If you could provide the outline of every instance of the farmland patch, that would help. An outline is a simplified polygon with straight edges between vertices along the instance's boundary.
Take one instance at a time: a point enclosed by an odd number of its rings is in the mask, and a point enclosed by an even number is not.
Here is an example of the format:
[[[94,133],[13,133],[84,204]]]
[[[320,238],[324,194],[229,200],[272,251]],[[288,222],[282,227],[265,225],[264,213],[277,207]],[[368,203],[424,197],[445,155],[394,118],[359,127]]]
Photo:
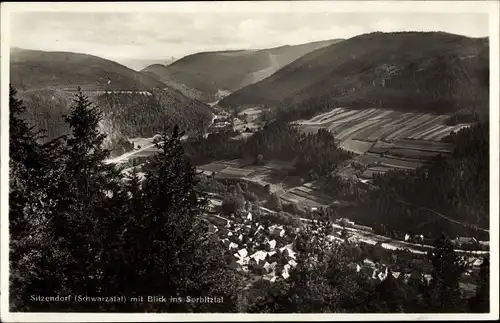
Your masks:
[[[198,166],[197,168],[200,170],[204,171],[217,172],[215,173],[219,172],[228,167],[229,166],[218,162],[214,162],[209,164]]]
[[[362,154],[368,151],[373,146],[373,142],[364,141],[352,139],[348,139],[341,143],[340,147],[348,151],[350,151],[357,154]]]

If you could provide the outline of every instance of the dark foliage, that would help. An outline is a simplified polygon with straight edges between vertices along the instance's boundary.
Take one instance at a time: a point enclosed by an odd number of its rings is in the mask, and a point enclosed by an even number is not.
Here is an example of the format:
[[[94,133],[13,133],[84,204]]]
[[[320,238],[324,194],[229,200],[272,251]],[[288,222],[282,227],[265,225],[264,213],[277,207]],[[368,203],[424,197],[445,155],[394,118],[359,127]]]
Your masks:
[[[378,189],[373,190],[370,197],[362,206],[362,211],[358,212],[357,220],[375,227],[379,224],[384,224],[388,231],[380,232],[385,234],[393,230],[404,232],[411,230],[429,237],[437,238],[444,232],[448,235],[454,237],[465,235],[472,235],[482,239],[488,239],[487,230],[477,230],[475,226],[487,229],[489,224],[489,127],[488,123],[479,123],[467,129],[462,130],[452,137],[455,147],[453,154],[449,157],[437,156],[429,166],[412,171],[392,171],[383,175],[375,176],[373,183]]]
[[[86,96],[79,91],[65,119],[72,133],[58,141],[42,145],[37,142],[33,133],[20,116],[23,110],[22,102],[15,98],[15,91],[11,89],[11,148],[13,152],[10,161],[11,181],[10,185],[11,267],[11,310],[16,311],[139,311],[224,312],[236,310],[235,287],[238,283],[236,275],[227,265],[219,242],[208,235],[206,226],[199,218],[205,207],[205,198],[197,188],[195,169],[185,158],[180,141],[181,134],[176,126],[171,134],[165,131],[159,154],[149,160],[143,170],[146,174],[145,182],[140,180],[136,171],[126,181],[114,165],[104,163],[110,152],[101,148],[105,135],[100,133],[98,126],[103,113],[91,104]],[[224,302],[219,304],[200,303],[102,302],[41,302],[29,296],[86,295],[95,297],[165,295],[167,290],[168,297],[224,296]]]
[[[350,158],[350,154],[337,147],[334,136],[328,130],[320,130],[315,134],[303,134],[299,130],[283,121],[279,121],[271,123],[251,137],[244,141],[230,140],[230,134],[224,133],[210,134],[206,139],[186,143],[186,152],[196,164],[207,163],[218,159],[241,158],[259,159],[261,164],[274,159],[289,161],[294,161],[295,170],[290,172],[290,175],[300,175],[313,180],[325,176],[335,170],[338,164]]]

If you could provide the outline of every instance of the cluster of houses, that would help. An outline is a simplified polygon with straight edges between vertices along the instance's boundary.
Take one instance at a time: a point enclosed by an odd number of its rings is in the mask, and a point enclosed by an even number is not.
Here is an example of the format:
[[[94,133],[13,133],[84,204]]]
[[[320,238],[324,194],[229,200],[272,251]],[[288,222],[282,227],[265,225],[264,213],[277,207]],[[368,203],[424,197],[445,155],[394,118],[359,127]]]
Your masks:
[[[237,270],[248,276],[252,279],[262,279],[274,282],[279,279],[286,279],[290,276],[289,271],[297,265],[296,253],[293,249],[294,241],[297,233],[299,229],[286,226],[274,225],[268,226],[260,222],[253,221],[252,213],[249,212],[245,218],[239,223],[233,221],[229,221],[224,228],[219,229],[222,243],[233,255],[232,264]]]
[[[248,212],[247,216],[242,219],[239,223],[234,221],[227,221],[226,225],[215,230],[220,235],[222,243],[231,256],[231,265],[244,275],[248,277],[251,282],[262,279],[272,282],[282,279],[287,280],[290,276],[290,270],[298,265],[297,254],[293,247],[300,229],[289,226],[277,225],[266,226],[265,224],[253,221],[252,213]],[[377,263],[365,258],[362,262],[351,264],[356,270],[375,280],[383,281],[390,275],[397,279],[402,275],[407,282],[411,277],[412,273],[390,270],[390,265]],[[329,235],[327,243],[332,244],[345,240],[334,235]],[[423,275],[425,279],[430,280],[430,275]]]
[[[259,280],[266,280],[272,282],[289,279],[291,270],[300,263],[294,245],[297,235],[302,228],[284,225],[267,225],[262,221],[257,221],[247,207],[246,215],[241,217],[232,217],[228,219],[217,216],[217,227],[213,232],[218,235],[228,254],[232,266],[248,279],[249,284]],[[407,282],[411,280],[423,280],[429,282],[431,278],[430,273],[430,263],[425,260],[425,256],[418,257],[408,252],[406,261],[393,254],[393,261],[381,261],[373,260],[369,254],[351,264],[351,268],[374,280],[382,281],[391,276],[397,279],[402,279]],[[342,238],[341,227],[354,228],[358,226],[349,219],[342,218],[337,220],[332,231],[325,242],[332,244],[348,240],[352,244],[358,245],[363,244],[363,239],[357,239],[355,234]],[[408,233],[405,240],[415,242],[425,237]],[[220,205],[221,201],[211,195],[212,204]],[[481,262],[474,258],[470,268],[477,267]],[[464,274],[466,279],[470,279],[472,271],[468,270]],[[358,228],[370,232],[371,228]]]

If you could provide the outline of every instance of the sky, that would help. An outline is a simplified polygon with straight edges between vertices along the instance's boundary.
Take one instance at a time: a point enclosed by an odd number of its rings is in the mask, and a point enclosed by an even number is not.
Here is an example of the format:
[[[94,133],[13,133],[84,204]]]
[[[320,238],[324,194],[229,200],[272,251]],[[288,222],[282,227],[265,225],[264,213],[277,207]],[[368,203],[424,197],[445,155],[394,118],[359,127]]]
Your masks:
[[[113,60],[126,65],[135,60],[165,60],[173,57],[178,58],[198,52],[233,49],[257,49],[299,44],[321,40],[345,38],[376,31],[388,32],[393,31],[443,31],[473,37],[488,37],[488,18],[486,14],[474,13],[338,13],[307,12],[303,13],[291,12],[217,12],[213,13],[199,12],[158,12],[102,12],[98,13],[86,12],[17,12],[11,14],[11,46],[29,49],[56,51],[70,51],[90,54]]]

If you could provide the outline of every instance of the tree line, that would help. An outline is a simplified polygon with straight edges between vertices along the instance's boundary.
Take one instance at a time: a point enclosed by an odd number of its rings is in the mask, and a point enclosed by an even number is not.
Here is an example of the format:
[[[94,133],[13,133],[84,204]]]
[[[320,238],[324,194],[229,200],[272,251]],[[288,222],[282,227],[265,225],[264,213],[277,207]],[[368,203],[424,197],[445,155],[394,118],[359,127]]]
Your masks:
[[[196,188],[196,176],[194,168],[185,157],[180,142],[181,133],[176,126],[171,132],[164,131],[161,152],[153,159],[149,159],[144,182],[140,181],[135,172],[126,179],[115,166],[104,163],[110,152],[102,147],[104,136],[97,127],[103,113],[91,104],[86,96],[78,92],[65,119],[71,130],[69,135],[42,145],[21,115],[25,109],[22,102],[16,98],[16,90],[10,89],[10,208],[9,213],[10,235],[10,303],[12,311],[163,311],[167,312],[218,311],[235,311],[236,297],[232,292],[238,282],[235,274],[222,260],[223,251],[219,243],[207,234],[207,228],[198,218],[206,203],[204,194]],[[167,291],[173,295],[225,295],[225,303],[207,308],[207,304],[171,303],[56,303],[32,301],[29,296],[82,295],[108,296],[121,295],[164,295]]]
[[[448,137],[455,147],[452,154],[447,157],[440,155],[433,159],[430,164],[411,171],[390,171],[384,174],[374,176],[373,184],[376,188],[367,195],[354,216],[360,221],[381,229],[385,234],[392,235],[393,230],[404,233],[410,230],[434,238],[439,237],[443,232],[452,237],[465,236],[475,236],[482,239],[488,240],[487,232],[477,230],[473,227],[488,229],[489,225],[489,126],[488,122],[481,122]],[[449,218],[462,224],[447,220],[445,216]]]
[[[186,152],[196,164],[208,163],[216,160],[236,158],[244,158],[252,160],[257,164],[262,164],[273,159],[288,161],[293,161],[295,170],[290,172],[289,175],[303,176],[305,180],[315,180],[327,175],[332,172],[343,162],[351,158],[352,154],[339,148],[333,135],[329,131],[322,129],[313,134],[305,134],[294,126],[281,119],[264,126],[263,130],[257,132],[246,140],[234,140],[232,131],[213,133],[204,139],[186,142]]]

